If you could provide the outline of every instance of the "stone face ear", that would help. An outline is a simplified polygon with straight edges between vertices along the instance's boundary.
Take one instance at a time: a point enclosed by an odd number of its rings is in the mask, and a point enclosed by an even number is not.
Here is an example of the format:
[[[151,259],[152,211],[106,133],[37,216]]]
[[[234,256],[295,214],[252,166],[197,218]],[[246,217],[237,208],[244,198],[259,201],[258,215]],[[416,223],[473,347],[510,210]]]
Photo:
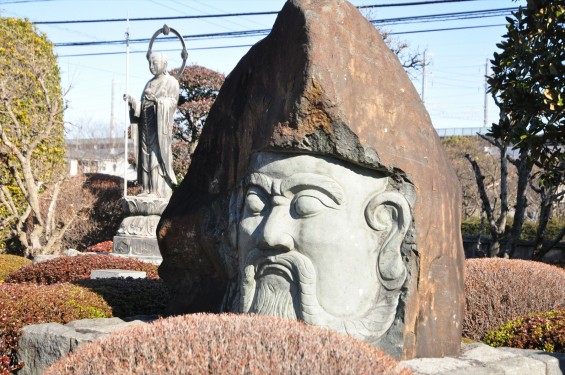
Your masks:
[[[401,246],[410,224],[412,220],[412,215],[410,206],[404,196],[397,192],[377,193],[368,203],[365,210],[365,217],[369,226],[378,232],[384,232],[382,239],[383,243],[379,246],[380,250],[377,267],[378,275],[386,289],[391,290],[400,288],[404,282],[406,278],[407,271],[401,255]]]

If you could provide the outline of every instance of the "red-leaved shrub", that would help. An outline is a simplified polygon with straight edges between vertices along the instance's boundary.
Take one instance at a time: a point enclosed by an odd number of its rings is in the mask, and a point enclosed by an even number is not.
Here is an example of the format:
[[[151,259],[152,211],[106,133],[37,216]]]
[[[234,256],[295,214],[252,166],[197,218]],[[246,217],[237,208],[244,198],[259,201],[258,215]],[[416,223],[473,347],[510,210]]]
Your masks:
[[[86,252],[91,252],[108,253],[112,252],[113,246],[113,241],[109,240],[108,241],[104,241],[88,247],[83,251]]]
[[[129,258],[123,258],[111,255],[95,254],[93,255],[67,256],[57,258],[25,267],[9,275],[5,280],[6,283],[14,283],[31,282],[43,284],[51,284],[63,282],[71,282],[82,279],[89,279],[92,270],[101,269],[125,269],[129,270],[146,271],[148,279],[158,279],[157,266],[137,260]]]
[[[500,326],[507,321],[534,313],[551,311],[559,307],[565,307],[565,271],[560,268],[537,262],[521,260],[509,260],[497,258],[484,258],[466,260],[465,288],[466,298],[466,308],[463,329],[463,336],[478,341],[482,339],[485,333]]]
[[[12,374],[12,372],[23,367],[23,363],[17,360],[16,354],[18,347],[19,338],[21,335],[21,328],[24,323],[17,317],[11,315],[9,309],[7,309],[4,302],[0,300],[0,374],[5,375]]]
[[[4,254],[0,254],[0,283],[11,273],[23,267],[31,264],[31,260],[24,257],[13,255]]]
[[[111,308],[101,297],[85,288],[65,283],[53,285],[23,284],[13,284],[1,283],[0,288],[0,374],[9,374],[23,365],[17,362],[16,355],[18,339],[21,334],[21,328],[25,325],[51,322],[66,323],[79,319],[112,317]]]
[[[378,349],[355,339],[323,328],[310,326],[300,322],[263,316],[195,314],[160,320],[150,324],[136,326],[80,347],[48,368],[44,374],[59,374],[63,373],[84,374],[124,373],[133,374],[358,374],[412,374],[411,370],[399,367],[398,362]]]

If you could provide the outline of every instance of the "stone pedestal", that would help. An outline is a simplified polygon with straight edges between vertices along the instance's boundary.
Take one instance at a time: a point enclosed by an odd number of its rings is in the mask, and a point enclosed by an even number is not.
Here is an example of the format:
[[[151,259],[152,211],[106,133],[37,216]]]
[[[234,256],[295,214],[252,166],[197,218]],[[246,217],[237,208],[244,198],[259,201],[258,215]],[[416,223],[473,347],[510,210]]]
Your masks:
[[[160,219],[160,215],[168,204],[168,199],[150,196],[129,196],[122,198],[122,207],[127,215],[122,222],[113,241],[113,252],[115,255],[134,258],[152,263],[159,264],[162,260],[156,237],[156,228]]]

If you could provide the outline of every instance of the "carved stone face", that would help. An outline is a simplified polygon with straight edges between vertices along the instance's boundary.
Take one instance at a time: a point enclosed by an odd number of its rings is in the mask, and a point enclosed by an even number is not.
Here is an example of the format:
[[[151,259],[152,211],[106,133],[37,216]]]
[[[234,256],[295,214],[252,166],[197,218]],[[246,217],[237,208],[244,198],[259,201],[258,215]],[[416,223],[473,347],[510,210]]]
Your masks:
[[[253,158],[248,175],[243,184],[237,228],[237,245],[239,250],[242,294],[241,312],[251,312],[303,320],[311,324],[326,326],[371,341],[377,340],[391,325],[396,313],[399,291],[406,278],[406,269],[400,254],[400,246],[411,218],[407,201],[397,192],[387,191],[387,178],[380,174],[329,158],[305,155],[270,153],[258,153]]]
[[[161,53],[156,52],[158,53],[153,53],[150,55],[149,62],[149,68],[151,73],[156,76],[163,74],[165,71],[167,67],[167,60],[165,56]]]

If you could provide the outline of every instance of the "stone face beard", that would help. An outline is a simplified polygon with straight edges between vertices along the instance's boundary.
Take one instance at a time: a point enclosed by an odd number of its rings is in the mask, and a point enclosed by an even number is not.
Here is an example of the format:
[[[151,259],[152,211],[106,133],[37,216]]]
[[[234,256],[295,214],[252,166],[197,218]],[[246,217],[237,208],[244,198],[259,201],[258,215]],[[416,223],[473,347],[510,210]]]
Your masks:
[[[366,342],[375,343],[383,336],[393,323],[398,304],[399,292],[382,290],[378,296],[374,296],[375,301],[371,308],[356,317],[339,317],[329,314],[320,304],[316,296],[316,273],[312,262],[305,256],[295,251],[286,253],[275,253],[267,254],[264,250],[254,249],[249,252],[242,268],[242,289],[241,308],[243,313],[254,313],[304,321],[309,324],[327,327],[337,331],[351,335]]]

